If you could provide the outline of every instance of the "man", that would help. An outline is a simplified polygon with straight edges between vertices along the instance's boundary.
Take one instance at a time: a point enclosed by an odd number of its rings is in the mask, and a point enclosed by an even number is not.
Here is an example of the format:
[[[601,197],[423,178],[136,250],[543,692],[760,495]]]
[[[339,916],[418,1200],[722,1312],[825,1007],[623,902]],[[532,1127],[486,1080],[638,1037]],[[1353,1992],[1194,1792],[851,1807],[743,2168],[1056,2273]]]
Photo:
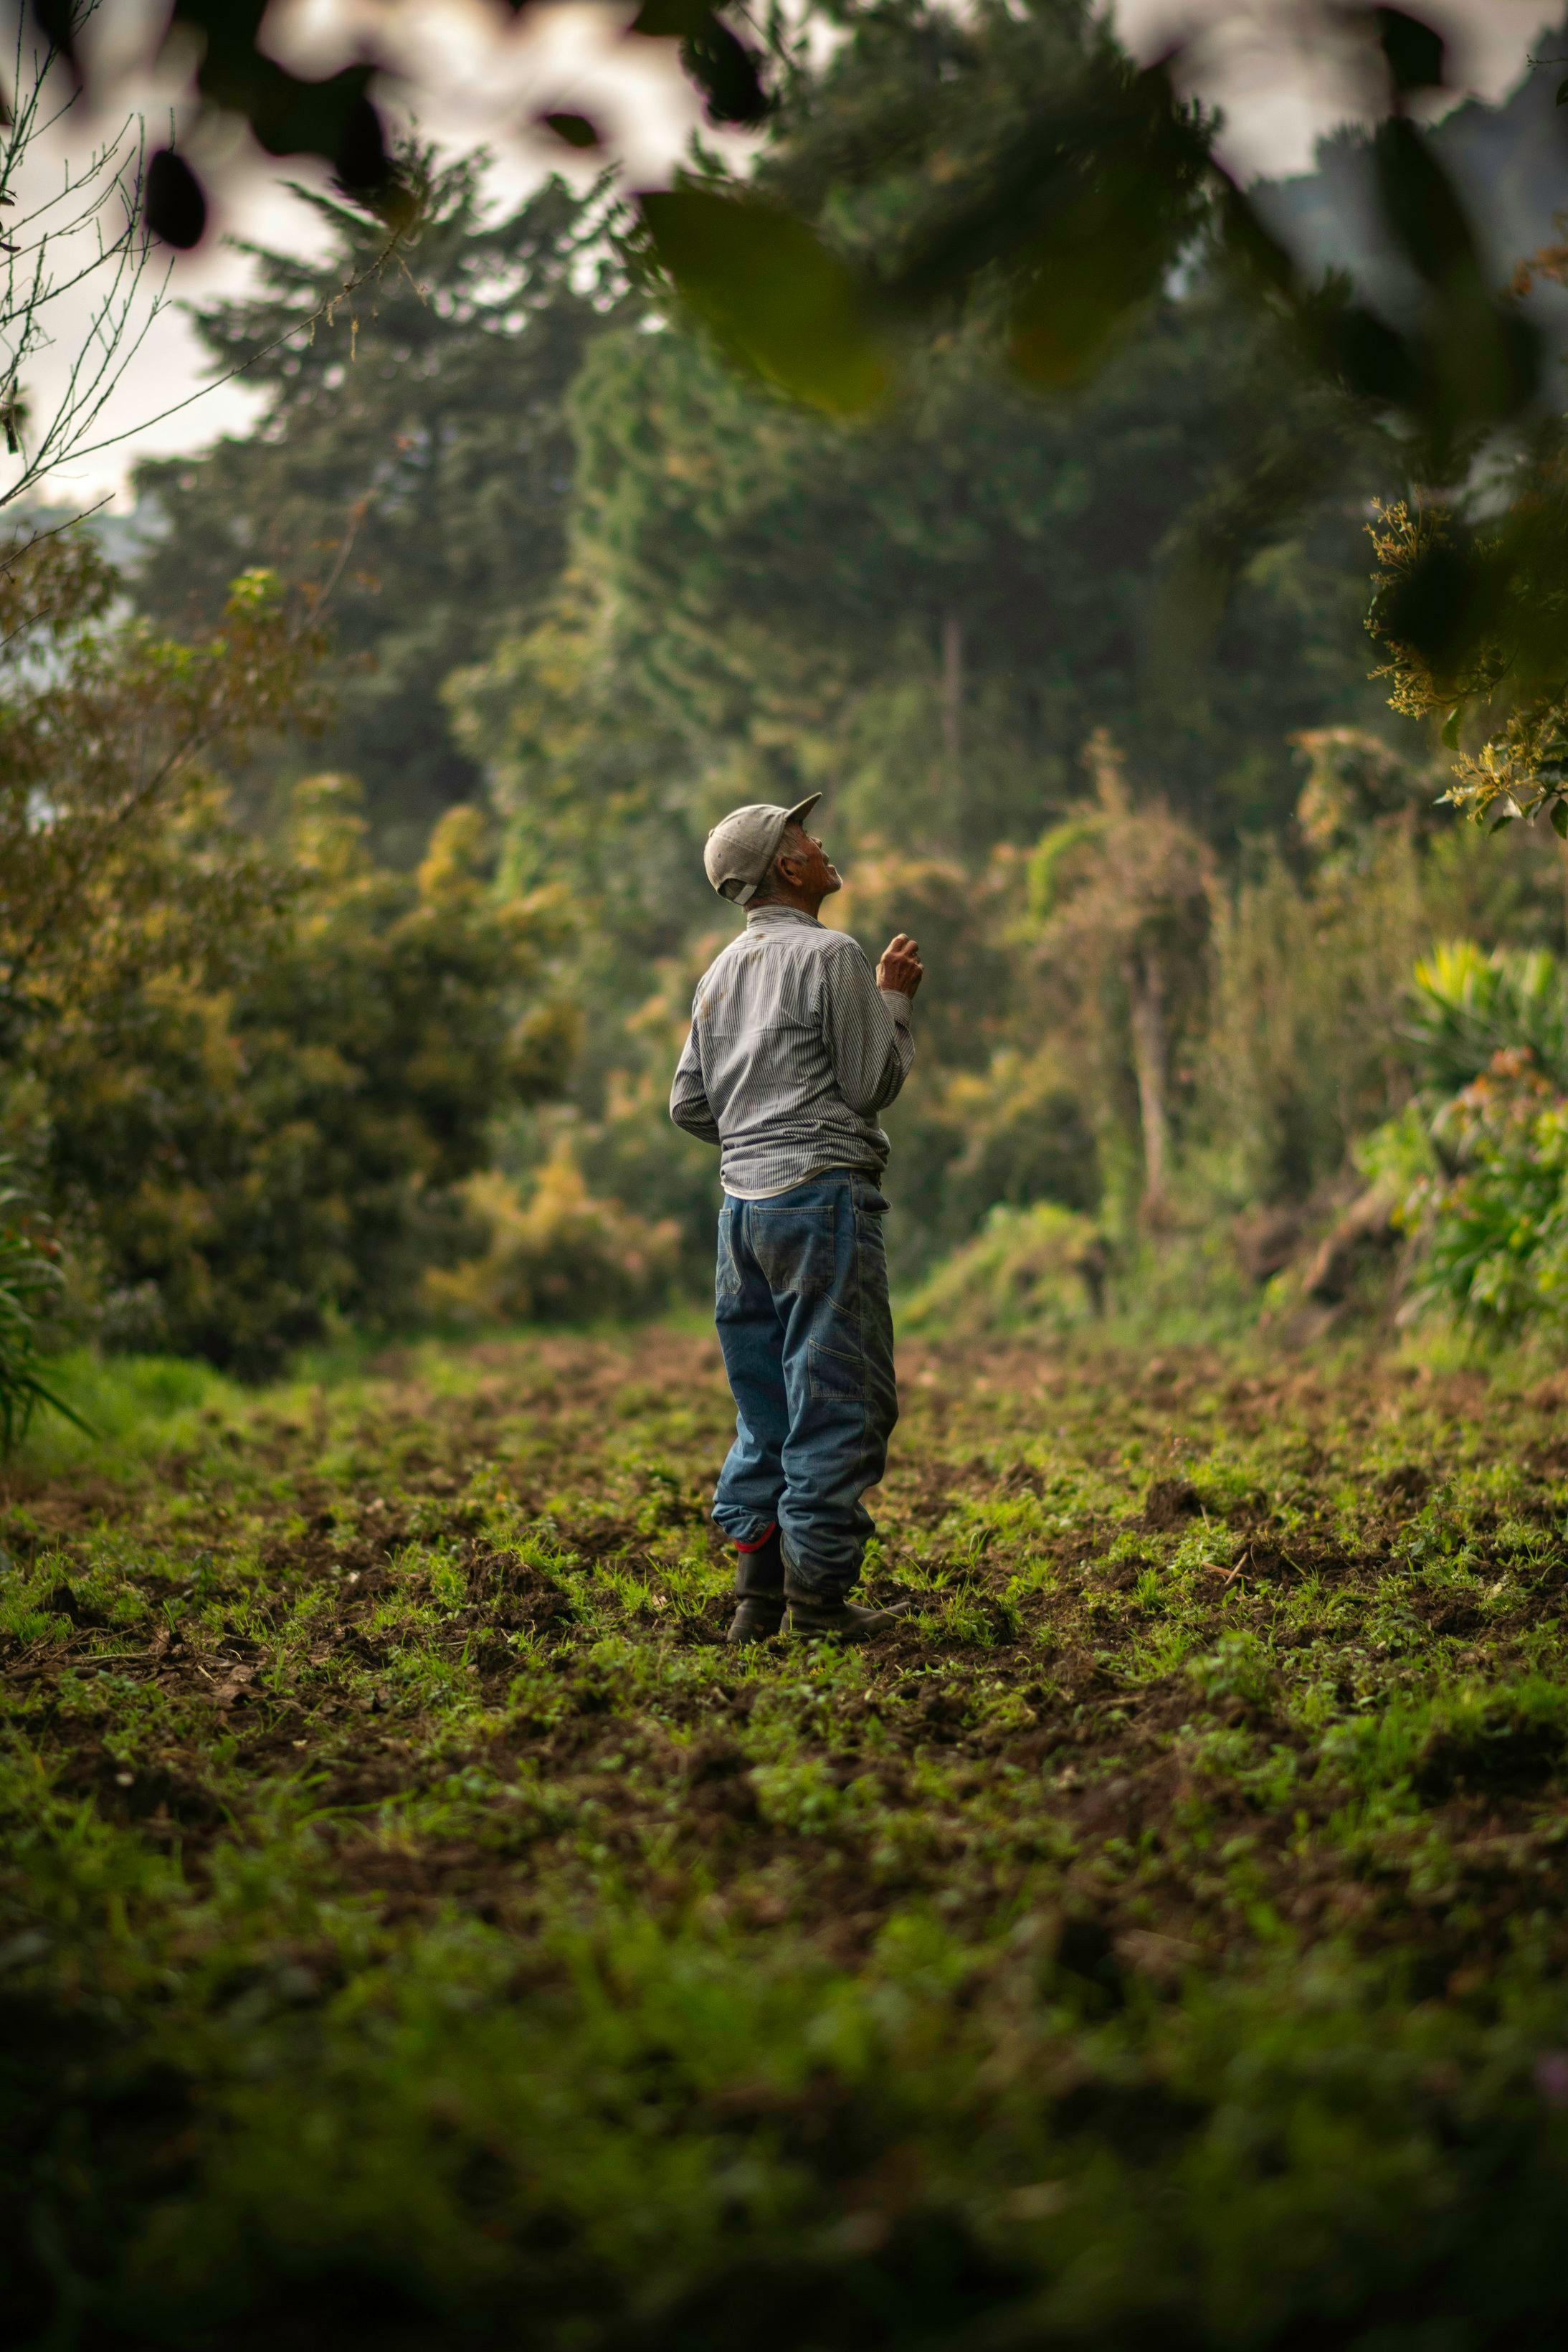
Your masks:
[[[717,1483],[713,1517],[739,1547],[732,1643],[768,1638],[780,1632],[787,1608],[793,1635],[860,1641],[883,1631],[897,1612],[861,1609],[849,1601],[873,1522],[861,1496],[882,1477],[897,1406],[879,1184],[890,1145],[874,1115],[896,1097],[912,1064],[911,1003],[924,975],[915,940],[895,936],[873,972],[858,943],[818,921],[821,902],[841,887],[841,877],[804,823],[821,795],[813,793],[791,808],[753,804],[732,813],[708,835],[704,865],[715,890],[747,910],[746,929],[716,960],[696,989],[690,1035],[674,1078],[670,1115],[680,1128],[722,1149],[716,1321],[737,1412],[737,1435]]]

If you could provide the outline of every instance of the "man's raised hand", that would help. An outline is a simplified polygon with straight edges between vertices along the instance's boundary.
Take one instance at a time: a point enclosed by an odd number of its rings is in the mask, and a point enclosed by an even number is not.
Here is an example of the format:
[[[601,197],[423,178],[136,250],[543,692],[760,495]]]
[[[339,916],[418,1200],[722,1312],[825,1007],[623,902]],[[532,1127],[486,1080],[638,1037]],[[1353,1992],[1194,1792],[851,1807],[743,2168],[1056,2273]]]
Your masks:
[[[880,959],[876,970],[876,980],[878,987],[896,991],[913,999],[925,975],[915,940],[901,932],[893,939]]]

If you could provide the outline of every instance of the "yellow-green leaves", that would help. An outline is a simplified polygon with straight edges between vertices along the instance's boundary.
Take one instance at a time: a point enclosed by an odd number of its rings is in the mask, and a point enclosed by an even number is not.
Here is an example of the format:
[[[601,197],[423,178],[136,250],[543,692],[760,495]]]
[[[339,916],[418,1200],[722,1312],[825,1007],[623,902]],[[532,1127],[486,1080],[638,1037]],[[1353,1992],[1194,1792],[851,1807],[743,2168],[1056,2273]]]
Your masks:
[[[685,187],[644,194],[640,202],[653,256],[681,296],[732,356],[798,399],[838,415],[861,414],[877,405],[891,387],[888,353],[877,328],[875,290],[803,223],[772,205],[747,196]]]

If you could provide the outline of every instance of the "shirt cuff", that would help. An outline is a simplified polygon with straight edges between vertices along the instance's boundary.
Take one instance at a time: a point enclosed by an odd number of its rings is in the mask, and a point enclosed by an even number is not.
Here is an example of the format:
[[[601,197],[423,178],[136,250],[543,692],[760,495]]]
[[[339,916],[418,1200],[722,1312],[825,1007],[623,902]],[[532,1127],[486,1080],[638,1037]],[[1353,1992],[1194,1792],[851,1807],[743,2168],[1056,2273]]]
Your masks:
[[[880,987],[879,992],[894,1021],[909,1025],[912,1020],[912,998],[904,992],[885,987]]]

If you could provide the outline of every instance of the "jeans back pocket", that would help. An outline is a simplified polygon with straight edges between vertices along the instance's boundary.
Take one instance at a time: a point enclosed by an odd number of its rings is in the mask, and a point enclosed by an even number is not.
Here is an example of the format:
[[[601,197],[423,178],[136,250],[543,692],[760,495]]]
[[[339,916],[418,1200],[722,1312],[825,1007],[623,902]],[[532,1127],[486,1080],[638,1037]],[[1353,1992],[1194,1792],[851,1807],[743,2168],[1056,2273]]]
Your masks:
[[[770,1209],[766,1203],[752,1206],[750,1229],[752,1251],[759,1269],[775,1297],[820,1298],[830,1295],[835,1287],[837,1244],[835,1211],[830,1206]]]

